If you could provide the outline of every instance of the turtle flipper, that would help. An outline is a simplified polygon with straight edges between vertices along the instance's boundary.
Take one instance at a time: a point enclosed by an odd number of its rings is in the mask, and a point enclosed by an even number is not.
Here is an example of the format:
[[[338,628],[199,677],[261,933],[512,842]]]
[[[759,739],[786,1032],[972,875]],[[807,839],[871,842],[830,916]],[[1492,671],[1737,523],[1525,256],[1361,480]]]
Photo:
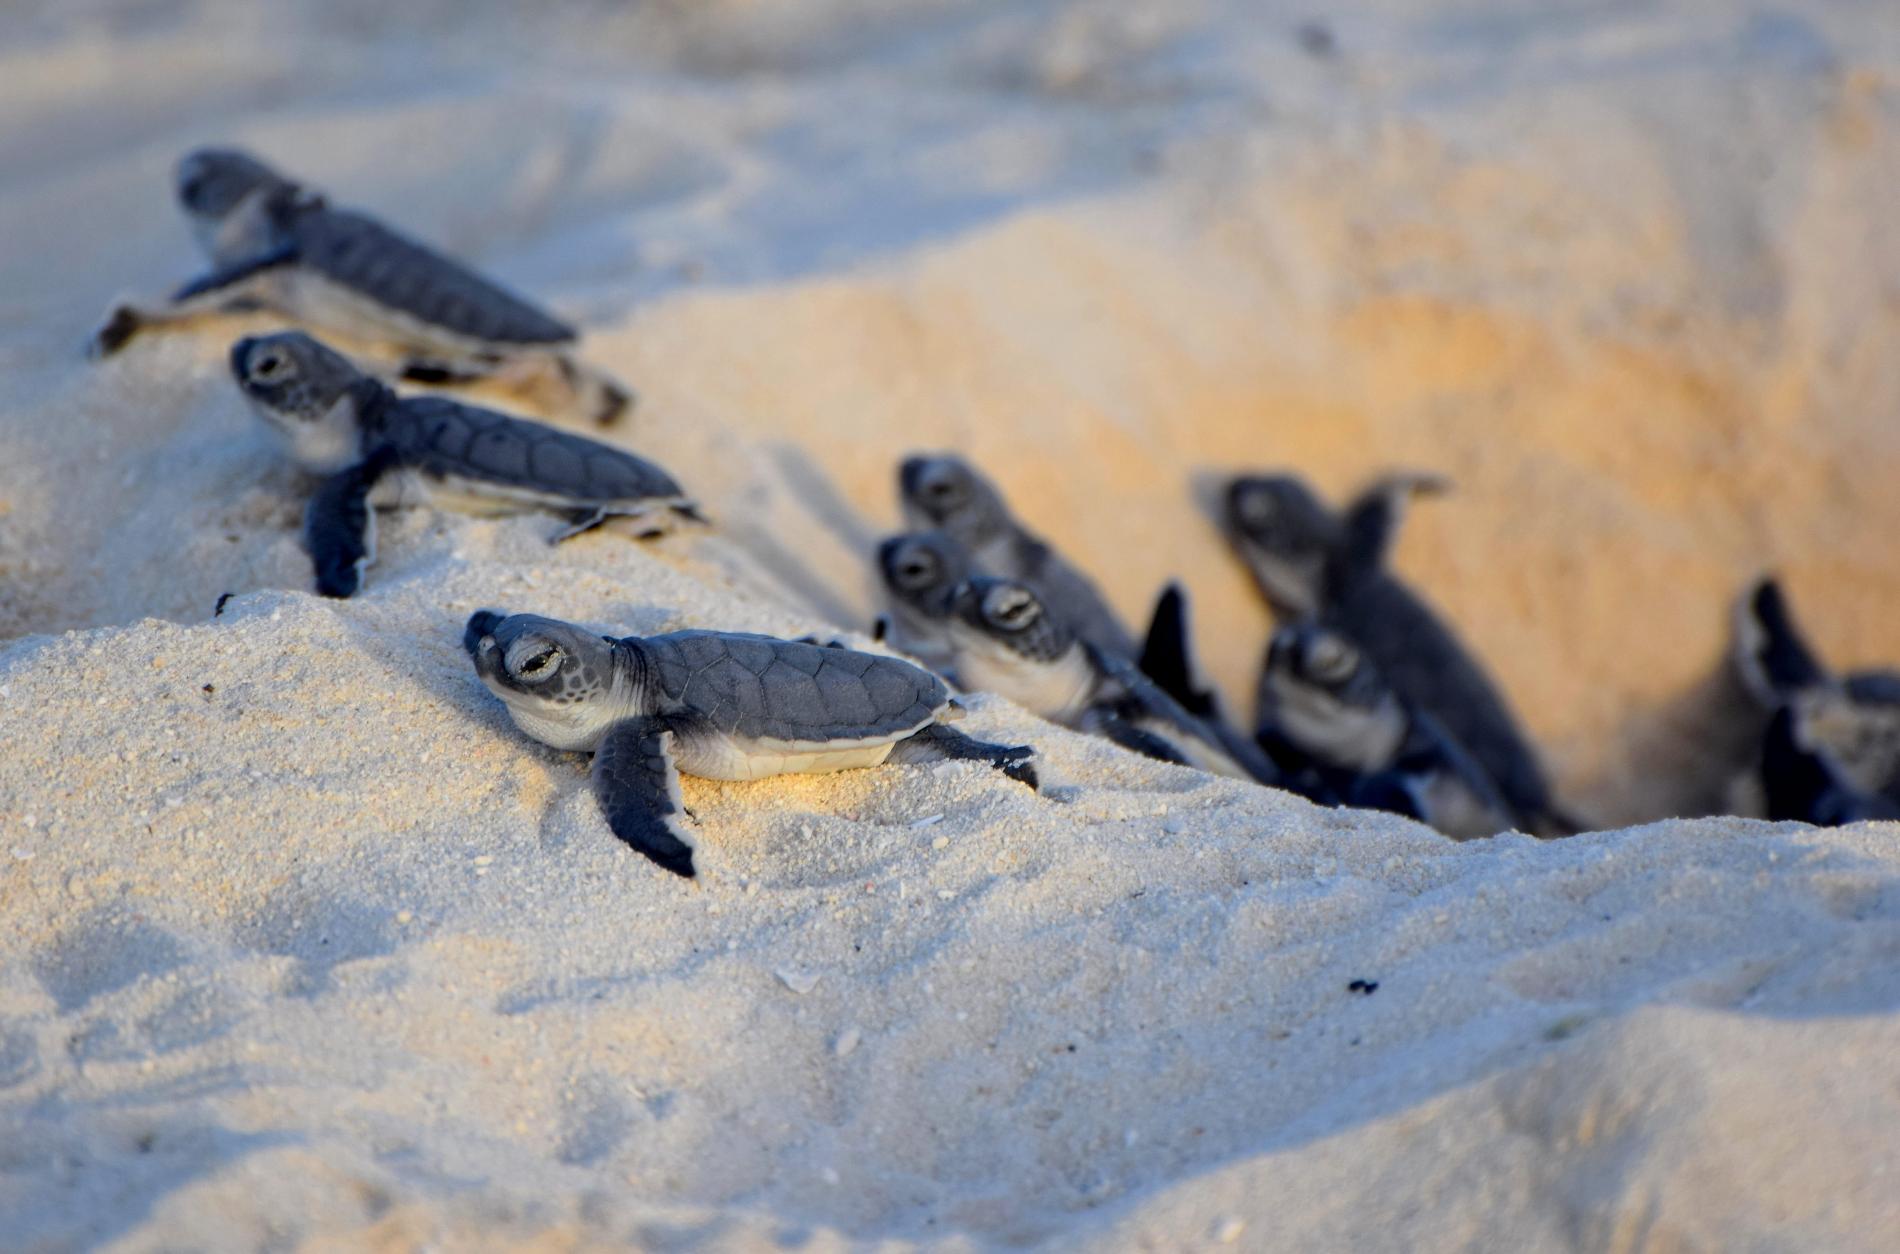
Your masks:
[[[346,599],[360,588],[365,568],[374,561],[375,535],[374,513],[367,499],[382,476],[396,465],[395,450],[385,446],[357,465],[333,475],[321,485],[306,507],[303,542],[312,559],[316,590],[322,595]]]
[[[694,878],[693,849],[685,840],[679,816],[685,813],[673,754],[676,729],[668,719],[654,717],[626,719],[608,728],[595,753],[592,773],[593,793],[614,835],[662,867],[682,877]]]
[[[932,723],[894,745],[887,761],[902,764],[917,764],[944,761],[983,761],[1034,791],[1039,789],[1039,778],[1033,765],[1034,749],[1029,746],[1003,746],[977,740],[941,723]]]
[[[1829,675],[1805,641],[1795,623],[1776,579],[1764,576],[1737,605],[1734,634],[1734,664],[1746,688],[1762,704],[1773,709],[1794,693],[1826,682]]]
[[[1451,489],[1449,479],[1426,473],[1389,474],[1368,488],[1348,508],[1344,517],[1344,536],[1340,550],[1329,564],[1329,581],[1336,589],[1373,574],[1384,568],[1402,520],[1405,506],[1415,497],[1443,494]]]
[[[1083,730],[1100,735],[1128,750],[1153,759],[1183,766],[1192,765],[1182,751],[1163,737],[1140,727],[1119,713],[1099,712],[1084,720]]]
[[[234,290],[262,272],[296,263],[299,259],[299,252],[294,244],[283,242],[245,258],[219,267],[184,284],[171,295],[170,302],[175,306],[186,305],[214,295],[221,301],[240,295]]]
[[[1186,597],[1179,584],[1170,582],[1157,600],[1137,665],[1139,669],[1189,713],[1203,719],[1219,717],[1211,692],[1195,687],[1189,653],[1189,638]]]

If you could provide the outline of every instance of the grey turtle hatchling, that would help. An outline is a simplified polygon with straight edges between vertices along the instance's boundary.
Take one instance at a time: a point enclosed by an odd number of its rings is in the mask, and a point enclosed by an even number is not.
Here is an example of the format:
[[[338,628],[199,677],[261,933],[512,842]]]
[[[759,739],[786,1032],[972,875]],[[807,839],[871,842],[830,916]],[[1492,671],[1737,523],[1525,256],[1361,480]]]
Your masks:
[[[614,834],[672,873],[694,876],[693,852],[680,821],[679,771],[713,779],[752,780],[785,773],[822,773],[887,763],[980,761],[1035,789],[1034,749],[982,743],[945,725],[962,713],[939,678],[898,658],[760,635],[699,630],[614,639],[553,619],[480,610],[468,620],[463,642],[483,683],[504,702],[518,729],[553,748],[593,753],[594,794]]]
[[[1890,670],[1865,670],[1837,676],[1829,670],[1802,636],[1777,580],[1763,577],[1741,599],[1736,608],[1734,663],[1746,689],[1772,714],[1763,738],[1759,772],[1768,818],[1831,826],[1867,819],[1900,819],[1900,674]]]
[[[124,301],[112,310],[89,344],[93,356],[110,356],[145,328],[186,323],[232,309],[265,307],[341,336],[382,346],[397,358],[403,375],[418,383],[459,384],[489,379],[560,411],[576,411],[607,426],[633,403],[629,390],[575,360],[569,353],[579,338],[573,328],[489,280],[362,214],[329,205],[324,198],[239,150],[208,148],[188,153],[177,169],[177,195],[212,266],[160,306]]]
[[[639,519],[649,534],[666,530],[673,517],[700,518],[674,479],[657,466],[618,448],[547,426],[437,396],[402,397],[357,369],[348,359],[301,331],[240,340],[231,348],[230,365],[237,384],[258,414],[284,438],[300,467],[325,477],[306,511],[304,539],[313,561],[318,592],[344,598],[357,591],[374,551],[374,507],[434,502],[481,514],[536,509],[566,514],[571,524],[553,536],[556,543],[618,516]]]
[[[954,650],[946,632],[953,592],[972,574],[969,557],[961,545],[939,531],[921,531],[891,537],[878,546],[877,563],[888,602],[888,612],[877,620],[873,637],[920,661],[939,674],[953,679]]]
[[[1051,611],[1059,613],[1080,636],[1101,648],[1133,660],[1139,645],[1092,580],[1014,518],[998,489],[966,461],[949,453],[907,458],[899,468],[899,494],[909,525],[916,529],[936,529],[963,547],[975,572],[993,577],[1011,579],[1033,586]]]
[[[1309,617],[1344,636],[1364,652],[1407,705],[1435,719],[1479,762],[1510,805],[1517,823],[1527,830],[1555,833],[1576,829],[1577,822],[1557,809],[1539,759],[1496,685],[1450,625],[1389,569],[1388,560],[1405,503],[1414,495],[1444,492],[1448,484],[1433,475],[1407,474],[1381,478],[1338,515],[1326,507],[1301,480],[1289,475],[1253,476],[1232,480],[1226,492],[1224,527],[1236,550],[1252,571],[1278,622],[1286,624]]]
[[[1262,735],[1283,762],[1303,759],[1317,768],[1324,786],[1344,804],[1394,811],[1419,820],[1456,839],[1489,836],[1513,827],[1511,809],[1483,768],[1434,717],[1404,703],[1364,652],[1343,636],[1308,620],[1275,631],[1261,680]]]
[[[959,683],[968,689],[994,692],[1044,718],[1079,731],[1099,735],[1142,755],[1232,778],[1272,784],[1280,783],[1279,770],[1255,745],[1230,743],[1216,728],[1191,715],[1130,662],[1078,636],[1067,623],[1049,612],[1037,591],[1024,582],[980,576],[965,583],[955,595],[948,625]]]

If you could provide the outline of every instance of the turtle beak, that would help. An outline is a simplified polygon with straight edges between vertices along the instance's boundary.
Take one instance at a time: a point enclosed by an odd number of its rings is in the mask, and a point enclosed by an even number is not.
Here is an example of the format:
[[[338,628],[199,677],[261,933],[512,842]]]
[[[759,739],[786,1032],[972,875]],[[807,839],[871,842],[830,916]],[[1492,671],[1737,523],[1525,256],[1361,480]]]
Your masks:
[[[485,661],[493,656],[496,646],[494,632],[503,620],[504,616],[494,611],[482,610],[473,614],[468,621],[463,638],[464,647],[481,671]]]

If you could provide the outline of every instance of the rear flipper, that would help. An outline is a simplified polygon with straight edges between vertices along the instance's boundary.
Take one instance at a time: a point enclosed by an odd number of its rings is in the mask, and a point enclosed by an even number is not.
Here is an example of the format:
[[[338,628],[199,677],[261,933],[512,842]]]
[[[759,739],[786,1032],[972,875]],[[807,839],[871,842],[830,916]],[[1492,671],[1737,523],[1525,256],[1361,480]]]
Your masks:
[[[368,498],[378,481],[396,464],[395,453],[385,445],[361,463],[327,478],[310,500],[305,513],[304,544],[312,559],[316,591],[325,596],[347,598],[359,590],[365,569],[374,561],[375,520]]]
[[[1794,693],[1827,682],[1828,674],[1803,638],[1793,620],[1777,581],[1771,577],[1762,578],[1736,606],[1734,632],[1734,664],[1744,685],[1762,706],[1773,709]]]
[[[606,507],[576,510],[568,515],[569,524],[549,536],[549,545],[557,545],[598,528],[615,519],[627,519],[633,524],[636,536],[642,540],[654,539],[672,533],[679,518],[701,525],[710,525],[694,503],[680,500],[657,501],[649,508],[628,508]]]
[[[945,761],[983,761],[1033,790],[1039,790],[1039,779],[1032,760],[1036,751],[1030,746],[1003,746],[977,740],[943,724],[932,723],[894,745],[887,762],[901,764],[921,764]]]
[[[595,753],[591,778],[596,800],[614,835],[665,869],[686,878],[694,878],[693,849],[684,838],[686,833],[679,817],[685,813],[673,754],[676,728],[665,718],[642,717],[623,720],[608,729]]]

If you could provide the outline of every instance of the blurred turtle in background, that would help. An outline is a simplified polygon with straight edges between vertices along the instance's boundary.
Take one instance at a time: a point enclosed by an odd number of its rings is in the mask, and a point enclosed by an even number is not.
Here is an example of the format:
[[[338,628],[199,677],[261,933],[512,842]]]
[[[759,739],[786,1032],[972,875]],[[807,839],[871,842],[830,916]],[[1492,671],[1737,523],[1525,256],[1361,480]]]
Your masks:
[[[901,505],[911,528],[936,530],[965,549],[972,572],[1031,585],[1046,608],[1062,617],[1078,636],[1104,650],[1133,661],[1139,648],[1132,634],[1111,608],[1095,584],[1051,547],[1017,522],[998,490],[966,461],[949,453],[906,458],[898,471]]]
[[[1309,620],[1275,631],[1261,679],[1262,732],[1285,767],[1305,760],[1344,804],[1405,814],[1457,839],[1488,836],[1514,827],[1512,810],[1481,765],[1434,717],[1408,704],[1387,682],[1369,656],[1345,637]]]
[[[1278,768],[1254,745],[1225,745],[1218,731],[1186,712],[1131,662],[1079,636],[1066,620],[1049,611],[1037,590],[1020,581],[978,575],[960,587],[954,595],[949,627],[959,681],[967,688],[995,693],[1050,721],[1105,738],[1145,756],[1233,778],[1271,784],[1282,783]]]
[[[1577,824],[1557,810],[1538,759],[1493,681],[1448,624],[1388,568],[1389,555],[1407,500],[1447,490],[1448,482],[1434,475],[1386,476],[1361,494],[1342,514],[1329,509],[1300,479],[1289,475],[1247,476],[1230,481],[1225,493],[1223,527],[1282,626],[1310,618],[1357,647],[1407,708],[1433,721],[1478,763],[1506,802],[1513,824],[1542,835],[1573,831]]]
[[[1771,715],[1762,743],[1759,776],[1768,817],[1831,826],[1868,819],[1900,819],[1900,673],[1890,670],[1863,670],[1836,677],[1819,659],[1796,625],[1777,580],[1763,577],[1744,594],[1736,609],[1733,661],[1743,685]]]
[[[972,573],[969,556],[961,545],[939,531],[918,531],[892,537],[880,544],[876,558],[888,608],[874,626],[873,638],[920,661],[940,675],[955,681],[953,662],[955,651],[949,637],[948,621],[953,593]]]
[[[122,302],[114,307],[89,342],[91,356],[109,357],[145,329],[182,325],[220,312],[263,308],[392,353],[404,378],[420,383],[455,385],[490,380],[554,411],[609,425],[633,403],[631,392],[570,356],[579,336],[572,327],[466,267],[386,227],[370,216],[329,205],[321,194],[290,180],[243,151],[209,148],[188,153],[177,168],[177,194],[212,267],[158,305]]]

